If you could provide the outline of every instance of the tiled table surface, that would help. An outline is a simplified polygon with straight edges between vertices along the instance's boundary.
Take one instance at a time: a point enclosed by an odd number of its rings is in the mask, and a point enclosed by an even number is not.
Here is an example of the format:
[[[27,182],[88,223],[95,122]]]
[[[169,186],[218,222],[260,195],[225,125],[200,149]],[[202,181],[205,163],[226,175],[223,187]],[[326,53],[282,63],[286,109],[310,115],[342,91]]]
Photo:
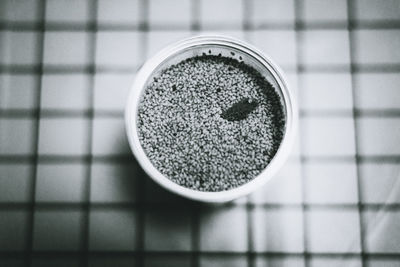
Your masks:
[[[400,266],[400,0],[350,0],[249,0],[132,0],[64,0],[30,1],[0,1],[0,266],[327,266]],[[266,52],[281,65],[298,99],[300,110],[299,138],[290,160],[271,183],[248,197],[225,205],[213,206],[190,202],[170,194],[151,182],[138,167],[130,153],[124,133],[123,107],[134,73],[144,60],[172,41],[196,34],[218,32],[245,39]]]

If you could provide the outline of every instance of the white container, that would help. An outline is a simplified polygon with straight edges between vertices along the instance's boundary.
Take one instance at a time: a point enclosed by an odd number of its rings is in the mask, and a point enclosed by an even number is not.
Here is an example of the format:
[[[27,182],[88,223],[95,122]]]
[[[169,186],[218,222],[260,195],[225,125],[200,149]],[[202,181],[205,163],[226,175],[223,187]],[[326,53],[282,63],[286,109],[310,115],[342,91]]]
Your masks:
[[[150,177],[157,183],[170,191],[187,198],[205,202],[226,202],[246,195],[258,189],[269,181],[282,166],[288,157],[297,132],[298,117],[296,104],[279,67],[268,57],[261,52],[256,48],[240,40],[224,36],[215,35],[211,36],[199,36],[185,39],[173,44],[169,45],[147,61],[140,69],[132,86],[125,110],[125,118],[126,130],[130,146],[138,162],[146,173]],[[204,53],[209,54],[210,49],[212,55],[222,54],[222,56],[230,57],[239,59],[239,57],[247,64],[259,71],[275,88],[280,96],[284,106],[285,120],[285,132],[279,148],[274,157],[262,172],[252,180],[238,187],[226,191],[214,192],[203,192],[187,188],[173,182],[156,169],[146,155],[139,140],[137,124],[138,108],[142,94],[153,77],[158,75],[162,70],[187,58],[201,55]]]

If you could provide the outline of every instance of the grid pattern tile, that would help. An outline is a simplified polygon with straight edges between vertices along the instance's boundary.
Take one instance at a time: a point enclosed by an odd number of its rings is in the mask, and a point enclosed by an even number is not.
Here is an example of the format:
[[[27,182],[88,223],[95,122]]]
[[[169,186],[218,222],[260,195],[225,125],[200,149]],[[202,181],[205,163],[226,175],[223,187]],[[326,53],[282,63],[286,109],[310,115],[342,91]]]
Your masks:
[[[400,259],[400,90],[400,0],[348,0],[81,0],[5,0],[0,2],[0,266],[258,266],[398,266]],[[136,71],[144,61],[170,42],[201,33],[222,33],[249,41],[273,58],[283,69],[300,106],[299,136],[290,159],[270,184],[249,196],[224,205],[206,205],[190,201],[171,194],[147,178],[130,153],[124,130],[123,117],[124,103]]]

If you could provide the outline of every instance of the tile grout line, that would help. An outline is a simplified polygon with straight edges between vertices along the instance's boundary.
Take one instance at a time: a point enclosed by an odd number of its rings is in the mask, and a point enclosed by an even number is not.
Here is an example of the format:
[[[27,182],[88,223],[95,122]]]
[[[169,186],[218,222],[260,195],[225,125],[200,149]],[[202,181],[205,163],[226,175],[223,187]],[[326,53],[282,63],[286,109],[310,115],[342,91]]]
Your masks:
[[[137,203],[127,202],[111,203],[107,202],[81,203],[59,202],[60,203],[48,202],[37,202],[35,207],[41,210],[78,210],[86,210],[88,205],[94,210],[98,210],[103,209],[107,210],[116,209],[125,209],[129,208],[136,209],[145,208],[152,211],[161,210],[172,210],[175,208],[188,208],[185,206],[175,204],[149,203]],[[277,210],[297,210],[303,208],[306,210],[328,210],[335,211],[346,210],[353,211],[358,209],[358,204],[251,204],[253,203],[241,204],[235,204],[225,205],[226,208],[245,208],[254,209]],[[32,204],[26,203],[0,203],[0,209],[5,210],[30,210]],[[375,204],[362,204],[360,209],[375,211],[382,209],[382,203]],[[400,211],[400,203],[395,204],[386,204],[384,209],[390,211]],[[195,206],[199,204],[194,204],[190,206],[201,210],[201,206]]]
[[[39,257],[70,257],[81,256],[82,251],[72,250],[40,250],[33,252],[33,255]],[[328,259],[341,259],[345,258],[350,259],[359,258],[362,253],[350,252],[345,253],[339,252],[313,252],[308,255]],[[88,255],[98,257],[115,256],[124,257],[136,256],[141,252],[135,251],[123,251],[98,250],[94,251],[90,251]],[[253,252],[254,255],[259,256],[266,256],[280,258],[288,258],[292,257],[296,259],[303,256],[303,252],[272,251],[271,251],[267,251],[263,252]],[[148,250],[140,253],[152,257],[163,256],[189,256],[193,252],[187,251],[181,251],[171,250],[167,251],[153,250]],[[208,256],[237,256],[246,257],[247,252],[231,251],[221,251],[209,250],[207,251],[196,251],[199,255]],[[363,253],[369,257],[387,259],[393,259],[400,260],[400,253],[381,253]],[[24,256],[24,251],[18,250],[13,250],[9,251],[1,251],[0,256],[6,258],[12,258]]]
[[[200,4],[199,1],[201,0],[190,0],[191,6],[191,11],[190,9],[191,14],[190,29],[191,33],[193,33],[194,34],[199,32],[200,30],[200,11],[199,13],[200,8]]]
[[[357,201],[358,210],[359,228],[360,247],[361,261],[361,266],[364,267],[367,265],[365,251],[365,242],[364,237],[365,231],[363,223],[362,195],[361,182],[361,170],[359,157],[360,153],[360,147],[358,135],[359,131],[357,122],[356,109],[357,100],[356,99],[356,81],[354,75],[355,73],[354,68],[356,45],[353,30],[355,22],[355,13],[356,4],[351,0],[347,0],[346,4],[347,6],[348,35],[349,41],[349,49],[350,71],[350,75],[352,91],[352,107],[354,134],[355,158],[356,167],[357,187],[358,198]]]
[[[141,67],[138,65],[130,67],[116,66],[105,64],[98,66],[92,64],[70,65],[52,64],[41,67],[37,64],[25,64],[21,65],[17,64],[4,64],[0,63],[0,73],[31,74],[38,74],[42,72],[48,74],[70,74],[91,73],[93,68],[96,68],[96,72],[100,73],[125,74],[129,74]],[[325,64],[300,65],[300,70],[297,70],[294,66],[287,64],[282,67],[289,73],[293,73],[297,71],[301,73],[313,72],[324,73],[330,72],[339,73],[349,73],[351,66],[340,64],[335,64],[331,65]],[[400,72],[400,64],[396,63],[363,64],[352,63],[353,73],[396,73]],[[200,32],[201,30],[192,28],[192,33]],[[133,31],[145,32],[143,29]],[[246,31],[254,31],[249,29]]]
[[[246,255],[247,261],[247,267],[254,267],[255,265],[254,244],[253,218],[253,214],[254,210],[250,202],[250,198],[249,194],[246,198],[246,203],[245,207],[246,213],[246,224],[247,230],[246,228],[247,238],[247,251]],[[249,39],[249,31],[251,30],[250,23],[250,18],[252,15],[251,9],[253,4],[253,1],[242,0],[242,20],[241,25],[243,34],[246,41]]]
[[[383,21],[372,21],[359,23],[353,27],[359,29],[372,30],[376,29],[387,30],[398,29],[400,26],[400,20],[385,20]],[[40,31],[41,27],[41,23],[17,22],[0,21],[0,30],[19,31]],[[44,26],[45,30],[58,31],[85,31],[92,26],[83,23],[59,23],[49,22]],[[340,22],[313,22],[307,24],[307,29],[318,30],[347,30],[347,24]],[[98,25],[98,30],[104,30],[127,31],[137,30],[141,28],[135,25],[120,23],[102,23]],[[267,24],[255,25],[253,26],[254,30],[292,30],[293,26],[287,23],[277,23],[273,24]],[[166,30],[171,31],[188,29],[178,24],[168,26],[162,25],[156,25],[152,26],[152,30]],[[207,26],[212,29],[219,29],[234,30],[238,28],[228,25],[215,24]]]
[[[88,163],[91,156],[87,154],[79,156],[63,156],[51,154],[44,154],[38,156],[38,163],[57,163],[61,164],[76,163]],[[325,156],[300,156],[300,160],[307,163],[309,162],[350,163],[354,163],[354,157],[350,156],[331,156],[333,157]],[[400,162],[400,155],[391,155],[387,156],[375,155],[368,156],[357,156],[359,163],[396,163]],[[6,156],[0,155],[0,163],[31,163],[35,162],[35,156],[29,155],[10,155]],[[129,155],[92,156],[92,161],[100,162],[104,163],[123,162],[132,162],[132,157]]]
[[[372,118],[381,117],[397,119],[400,118],[400,109],[394,108],[396,109],[358,109],[346,111],[338,110],[327,110],[323,111],[299,109],[299,114],[300,118],[354,118],[352,117],[361,118]],[[41,118],[73,118],[90,117],[93,112],[95,116],[99,118],[120,118],[124,115],[123,111],[103,110],[92,111],[90,110],[78,110],[56,109],[42,109],[40,111]],[[4,117],[18,119],[36,117],[38,112],[37,109],[4,109],[0,108],[0,117]]]
[[[44,48],[44,44],[45,32],[44,28],[45,20],[45,16],[46,0],[40,0],[38,3],[38,16],[40,19],[40,27],[38,35],[39,35],[37,45],[37,58],[39,62],[38,67],[38,71],[36,85],[36,98],[37,112],[35,115],[35,124],[33,132],[33,150],[34,152],[32,165],[30,190],[30,206],[28,222],[28,229],[27,244],[27,249],[25,257],[25,266],[32,266],[32,258],[34,247],[34,222],[36,206],[36,193],[37,175],[39,159],[39,144],[40,126],[41,94],[42,80],[43,70]]]
[[[137,216],[136,220],[137,224],[138,235],[135,240],[136,244],[136,253],[135,266],[144,266],[145,262],[145,219],[146,207],[144,204],[146,200],[146,174],[139,164],[137,164],[138,168],[136,174],[138,178],[137,189],[137,199],[139,202],[136,208]],[[147,56],[148,37],[149,27],[149,4],[147,0],[139,0],[139,7],[141,16],[139,20],[139,28],[141,31],[140,36],[139,53],[142,57],[140,59],[142,63],[146,60]]]
[[[302,198],[302,214],[303,246],[304,267],[310,267],[310,254],[308,250],[309,245],[308,222],[308,212],[306,200],[306,178],[304,154],[304,140],[302,134],[302,125],[300,119],[301,117],[299,113],[298,133],[299,137],[299,152],[300,170]],[[302,18],[302,15],[304,3],[303,0],[299,0],[294,2],[294,13],[296,48],[296,57],[298,92],[297,91],[298,105],[298,109],[300,110],[299,104],[300,102],[300,92],[302,84],[302,80],[301,75],[303,68],[302,64],[303,58],[302,50],[303,40],[302,35],[300,31],[304,29]]]
[[[200,255],[201,251],[200,236],[200,224],[201,204],[196,202],[192,202],[191,207],[192,211],[191,212],[191,238],[190,265],[192,267],[196,267],[200,266]],[[191,8],[190,13],[191,11],[190,31],[192,35],[199,34],[201,30],[200,19],[200,0],[190,0]]]
[[[201,206],[197,203],[193,203],[192,205],[191,224],[191,234],[192,238],[190,256],[191,254],[191,266],[193,267],[197,267],[200,265],[199,262],[200,241],[200,235],[199,230],[200,232],[199,215],[201,210]]]
[[[84,252],[81,259],[80,266],[85,267],[89,265],[90,231],[90,219],[91,205],[90,201],[91,193],[91,180],[93,157],[92,151],[93,135],[94,111],[94,81],[96,73],[95,63],[97,26],[97,14],[98,4],[97,0],[90,0],[90,5],[88,13],[89,19],[88,17],[89,38],[87,48],[87,53],[88,60],[94,67],[89,69],[89,77],[87,83],[87,87],[89,91],[89,106],[87,130],[88,132],[87,146],[88,160],[86,163],[85,196],[85,202],[86,204],[82,218],[83,236],[82,245]]]

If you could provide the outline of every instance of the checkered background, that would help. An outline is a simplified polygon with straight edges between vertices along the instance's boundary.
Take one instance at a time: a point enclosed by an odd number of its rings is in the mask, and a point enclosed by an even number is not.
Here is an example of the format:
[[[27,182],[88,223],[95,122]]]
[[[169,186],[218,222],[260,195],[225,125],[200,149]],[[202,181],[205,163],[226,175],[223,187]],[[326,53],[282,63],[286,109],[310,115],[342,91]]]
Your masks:
[[[36,0],[8,0],[0,2],[0,266],[234,266],[382,266],[389,267],[400,266],[400,98],[400,0],[248,0]],[[131,154],[124,134],[123,110],[127,94],[138,67],[150,56],[170,42],[199,33],[223,33],[249,41],[270,55],[283,69],[300,106],[300,125],[298,142],[286,165],[273,181],[248,197],[223,205],[207,205],[186,200],[166,192],[146,177]]]

